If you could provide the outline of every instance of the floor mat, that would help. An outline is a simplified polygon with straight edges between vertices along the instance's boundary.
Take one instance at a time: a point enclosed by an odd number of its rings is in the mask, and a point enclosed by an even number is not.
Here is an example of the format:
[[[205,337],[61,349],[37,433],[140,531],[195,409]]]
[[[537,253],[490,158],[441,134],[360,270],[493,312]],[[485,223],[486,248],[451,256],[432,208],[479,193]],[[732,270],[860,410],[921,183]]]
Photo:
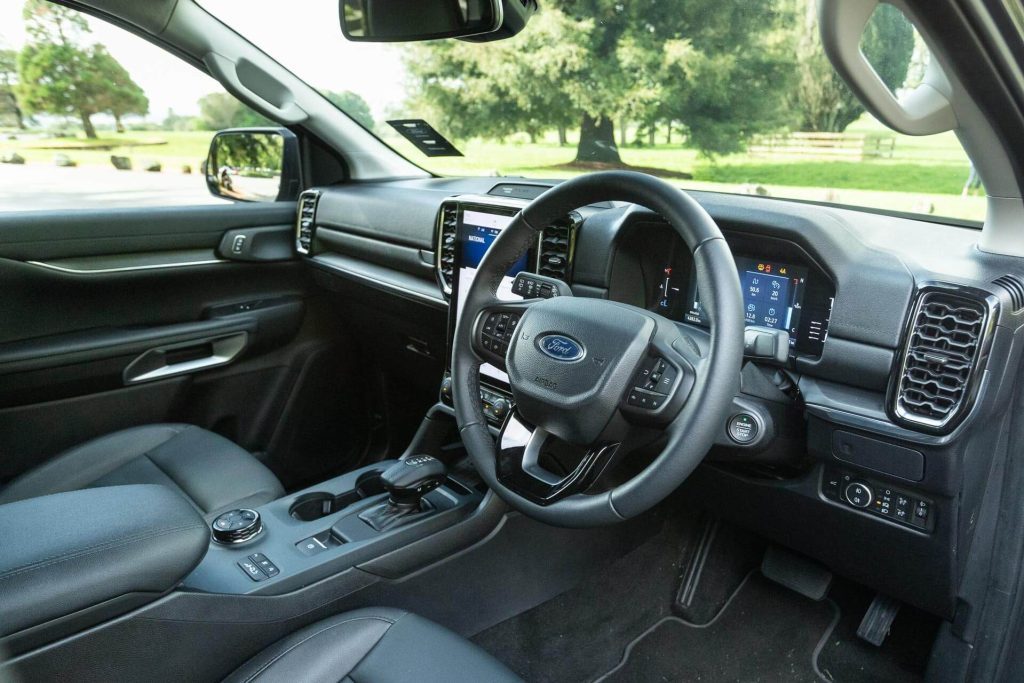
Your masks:
[[[621,656],[624,646],[661,618],[669,615],[680,575],[679,561],[687,544],[697,542],[697,515],[681,515],[652,538],[610,565],[600,569],[576,587],[537,607],[482,632],[471,639],[529,682],[536,683],[589,681],[614,666]]]
[[[597,680],[609,682],[647,681],[741,681],[745,682],[778,681],[808,682],[821,680],[815,669],[816,654],[839,619],[839,610],[832,601],[814,602],[768,580],[753,572],[737,591],[719,615],[707,625],[697,626],[675,617],[663,618],[630,644],[618,665]]]

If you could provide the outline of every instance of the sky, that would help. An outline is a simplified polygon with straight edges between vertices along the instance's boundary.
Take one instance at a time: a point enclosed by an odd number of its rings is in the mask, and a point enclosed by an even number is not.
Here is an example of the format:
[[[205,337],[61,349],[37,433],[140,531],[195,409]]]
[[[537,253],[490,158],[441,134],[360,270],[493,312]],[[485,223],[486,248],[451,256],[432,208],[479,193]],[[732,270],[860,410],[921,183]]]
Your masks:
[[[387,109],[402,103],[405,73],[397,46],[349,43],[342,35],[338,18],[338,0],[200,0],[200,4],[317,89],[354,91],[367,99],[376,118],[381,118]],[[207,93],[224,91],[217,82],[176,57],[138,37],[101,20],[89,18],[92,40],[105,45],[144,90],[150,101],[150,120],[161,121],[171,108],[179,115],[198,114],[197,100]],[[0,46],[19,49],[25,41],[22,16],[23,0],[0,0]],[[299,12],[281,11],[288,6],[302,6]]]

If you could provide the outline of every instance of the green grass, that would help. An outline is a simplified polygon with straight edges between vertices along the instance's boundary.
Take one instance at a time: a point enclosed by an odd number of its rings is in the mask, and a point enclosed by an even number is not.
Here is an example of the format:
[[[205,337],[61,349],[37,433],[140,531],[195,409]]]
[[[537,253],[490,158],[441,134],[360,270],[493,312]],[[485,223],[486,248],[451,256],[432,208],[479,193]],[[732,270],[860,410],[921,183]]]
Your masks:
[[[14,151],[25,158],[27,163],[53,164],[54,157],[58,154],[65,154],[82,167],[95,166],[111,167],[110,157],[114,155],[131,157],[136,169],[146,160],[159,160],[166,170],[179,171],[183,165],[189,165],[195,173],[207,154],[214,131],[166,131],[140,132],[133,131],[123,134],[104,132],[99,139],[88,140],[81,136],[74,138],[46,138],[26,136],[14,141],[7,139],[8,135],[0,135],[0,156]]]
[[[711,160],[701,158],[696,151],[677,144],[642,148],[629,146],[620,150],[624,162],[630,166],[665,170],[671,182],[685,188],[729,192],[749,192],[760,186],[771,196],[829,202],[977,220],[985,219],[985,199],[977,196],[959,196],[969,172],[969,162],[953,133],[921,138],[897,136],[894,159],[858,161],[809,158],[782,158],[741,154],[725,156]],[[31,164],[53,164],[55,154],[66,154],[82,167],[99,166],[110,168],[110,155],[131,156],[136,169],[146,160],[160,160],[165,172],[179,172],[186,164],[196,173],[206,155],[213,132],[131,131],[124,134],[105,132],[100,140],[53,138],[26,138],[12,141],[0,133],[0,155],[17,151]],[[561,147],[552,134],[534,145],[516,136],[505,142],[474,140],[457,143],[465,157],[426,159],[405,140],[380,126],[377,133],[419,165],[443,175],[488,175],[565,178],[584,172],[569,166],[575,155],[575,140]],[[866,118],[849,127],[852,133],[885,132],[881,125]],[[679,174],[691,174],[692,180],[679,179]]]

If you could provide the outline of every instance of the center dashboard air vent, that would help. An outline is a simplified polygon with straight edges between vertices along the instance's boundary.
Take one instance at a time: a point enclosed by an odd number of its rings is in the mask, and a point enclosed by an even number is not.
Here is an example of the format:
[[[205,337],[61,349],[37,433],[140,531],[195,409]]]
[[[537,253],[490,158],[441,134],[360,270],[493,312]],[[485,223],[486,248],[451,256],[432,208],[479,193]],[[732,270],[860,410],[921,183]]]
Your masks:
[[[537,273],[567,282],[571,276],[571,267],[577,229],[583,218],[576,211],[571,213],[548,226],[541,231],[537,253]]]
[[[441,205],[438,215],[436,246],[436,265],[438,277],[444,293],[449,296],[452,292],[458,220],[458,204],[454,202],[446,202]]]
[[[896,418],[909,426],[937,432],[949,431],[966,412],[973,396],[976,371],[984,359],[988,327],[993,313],[983,298],[943,289],[923,289],[920,293],[909,325],[892,407]]]
[[[300,195],[297,205],[296,238],[295,247],[297,252],[308,255],[310,253],[315,225],[315,216],[316,208],[319,197],[319,192],[315,190],[307,190]]]

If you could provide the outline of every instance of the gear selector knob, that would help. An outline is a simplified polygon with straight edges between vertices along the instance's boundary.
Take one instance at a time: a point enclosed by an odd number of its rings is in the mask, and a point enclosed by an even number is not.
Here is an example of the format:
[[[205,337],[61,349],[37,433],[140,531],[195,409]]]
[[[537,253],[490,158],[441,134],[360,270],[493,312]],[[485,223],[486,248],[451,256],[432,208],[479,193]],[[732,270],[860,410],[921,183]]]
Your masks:
[[[391,504],[396,506],[417,505],[424,495],[444,483],[447,475],[445,465],[439,460],[429,455],[414,455],[396,463],[383,472],[380,476],[381,483],[389,494]]]

